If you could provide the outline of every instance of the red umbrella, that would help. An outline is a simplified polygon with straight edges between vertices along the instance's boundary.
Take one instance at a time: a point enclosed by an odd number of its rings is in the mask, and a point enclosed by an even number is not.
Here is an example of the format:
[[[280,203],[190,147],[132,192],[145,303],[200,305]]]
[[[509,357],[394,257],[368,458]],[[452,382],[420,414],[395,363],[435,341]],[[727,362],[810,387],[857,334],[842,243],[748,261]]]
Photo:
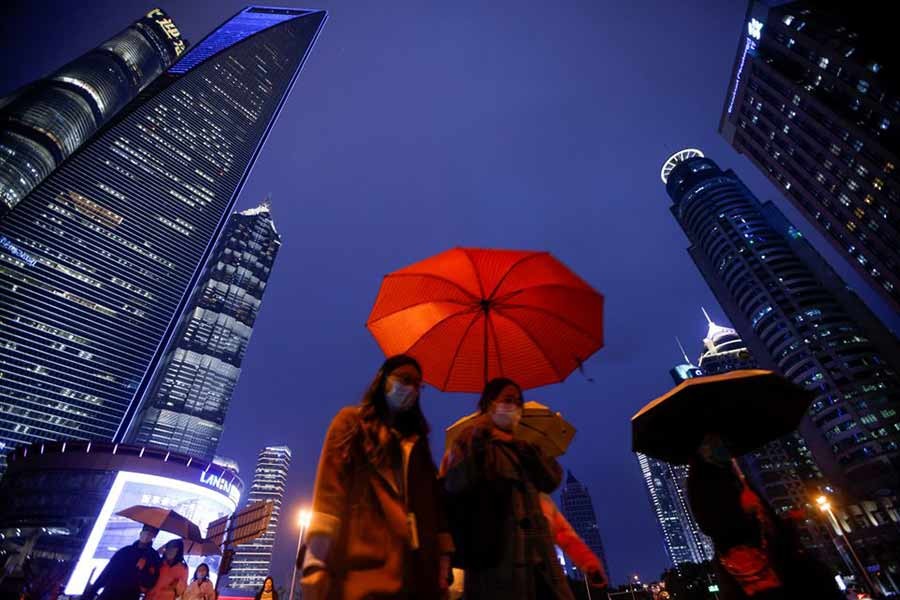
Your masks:
[[[426,382],[444,391],[480,392],[487,381],[498,376],[510,377],[526,389],[562,381],[603,345],[603,297],[564,265],[547,252],[455,248],[385,276],[367,325],[387,356],[406,352],[421,361]]]

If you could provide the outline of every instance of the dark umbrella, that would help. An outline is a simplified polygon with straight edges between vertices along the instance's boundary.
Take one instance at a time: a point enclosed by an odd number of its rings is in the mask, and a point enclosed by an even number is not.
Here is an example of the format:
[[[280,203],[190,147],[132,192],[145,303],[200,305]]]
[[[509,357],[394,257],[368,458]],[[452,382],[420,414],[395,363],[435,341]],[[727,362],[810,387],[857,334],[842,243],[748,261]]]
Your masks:
[[[707,433],[718,433],[734,456],[744,454],[795,430],[813,398],[813,394],[774,372],[762,370],[739,370],[723,374],[689,379],[647,405],[632,418],[632,436],[633,450],[672,463],[681,464],[688,463]]]
[[[218,556],[222,554],[221,548],[212,540],[198,540],[184,539],[184,554],[188,556]]]
[[[116,514],[155,528],[159,530],[170,532],[188,540],[195,540],[199,541],[203,539],[198,526],[188,519],[173,510],[141,505],[136,505],[120,511]]]

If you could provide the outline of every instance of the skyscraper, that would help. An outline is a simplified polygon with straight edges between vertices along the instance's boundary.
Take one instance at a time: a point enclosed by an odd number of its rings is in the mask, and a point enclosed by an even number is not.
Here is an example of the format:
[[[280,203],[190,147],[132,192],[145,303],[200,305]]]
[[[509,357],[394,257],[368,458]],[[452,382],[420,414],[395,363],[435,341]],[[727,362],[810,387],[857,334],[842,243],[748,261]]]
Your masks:
[[[895,310],[900,310],[900,179],[896,170],[900,150],[900,80],[896,75],[897,55],[892,22],[878,3],[861,3],[850,10],[844,3],[755,1],[751,0],[720,122],[720,132],[733,147],[748,157],[817,228],[891,304]]]
[[[661,176],[674,203],[671,210],[691,242],[689,254],[761,367],[778,370],[791,380],[815,392],[814,402],[800,429],[826,479],[862,497],[898,490],[900,415],[900,380],[895,362],[900,358],[896,340],[849,290],[771,203],[761,205],[731,170],[724,172],[698,150],[683,150],[666,161]]]
[[[123,439],[147,388],[262,145],[291,88],[325,18],[324,11],[248,7],[223,24],[150,85],[109,124],[11,210],[0,225],[0,442],[0,461],[12,445],[52,439]]]
[[[259,501],[269,501],[274,504],[272,516],[266,533],[250,543],[239,546],[234,558],[229,576],[229,588],[257,591],[261,588],[266,577],[270,575],[270,567],[291,460],[291,450],[286,446],[271,446],[263,449],[259,454],[255,474],[248,498],[247,504]]]
[[[109,40],[63,67],[45,79],[34,82],[0,100],[0,219],[58,166],[109,121],[157,77],[170,67],[185,50],[186,44],[173,21],[158,7]]]
[[[588,489],[569,472],[560,492],[560,509],[562,513],[585,543],[602,562],[606,573],[610,573],[591,497]],[[569,574],[574,576],[577,571],[573,565],[569,564]]]
[[[226,414],[241,371],[241,365],[281,241],[272,219],[267,201],[257,207],[233,214],[230,218],[212,256],[209,268],[197,289],[174,344],[162,362],[149,398],[134,427],[136,443],[152,445],[210,460],[214,455],[222,434]]]

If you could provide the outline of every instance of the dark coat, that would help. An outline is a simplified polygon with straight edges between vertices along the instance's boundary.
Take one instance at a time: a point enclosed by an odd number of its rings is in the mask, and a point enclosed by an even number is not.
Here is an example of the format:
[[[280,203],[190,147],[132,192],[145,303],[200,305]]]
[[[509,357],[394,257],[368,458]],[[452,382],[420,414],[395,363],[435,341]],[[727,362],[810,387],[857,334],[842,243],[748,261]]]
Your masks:
[[[126,546],[115,553],[93,584],[88,585],[82,597],[85,600],[93,599],[97,591],[102,590],[99,597],[102,600],[136,600],[142,592],[146,592],[154,586],[158,578],[162,560],[158,552],[150,546],[142,547],[136,542],[130,546]]]
[[[359,600],[372,597],[386,597],[404,592],[411,598],[436,598],[440,596],[439,567],[441,554],[450,555],[453,550],[443,503],[443,492],[437,480],[437,473],[426,438],[418,437],[404,450],[396,435],[392,435],[388,451],[394,465],[375,465],[363,452],[360,411],[356,406],[341,409],[331,423],[323,447],[316,478],[312,517],[307,536],[325,535],[335,541],[326,562],[331,575],[329,598],[337,600]],[[346,439],[351,439],[348,454],[343,451]]]
[[[749,598],[722,565],[721,555],[738,546],[765,547],[772,567],[783,583],[782,589],[764,593],[760,598],[814,598],[818,600],[838,600],[842,597],[829,570],[803,547],[795,530],[775,514],[762,495],[747,486],[758,498],[763,510],[763,519],[742,507],[741,497],[745,487],[731,466],[717,466],[697,459],[691,463],[687,482],[688,502],[700,529],[713,540],[716,552],[715,564],[721,585],[720,597],[724,600],[745,600]]]
[[[464,596],[467,600],[545,600],[571,600],[571,591],[556,556],[552,534],[541,507],[539,492],[550,493],[560,484],[562,472],[556,461],[546,455],[535,445],[512,440],[494,428],[489,418],[480,418],[460,434],[444,461],[444,476],[453,533],[458,552],[455,558],[456,565],[465,569]]]

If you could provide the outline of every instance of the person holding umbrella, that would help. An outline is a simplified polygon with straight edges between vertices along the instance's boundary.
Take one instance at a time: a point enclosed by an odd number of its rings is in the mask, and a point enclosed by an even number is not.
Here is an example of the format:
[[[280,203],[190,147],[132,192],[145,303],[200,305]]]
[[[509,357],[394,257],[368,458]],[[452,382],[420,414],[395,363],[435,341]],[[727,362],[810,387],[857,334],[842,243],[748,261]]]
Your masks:
[[[182,540],[177,538],[167,542],[163,549],[163,560],[157,581],[153,588],[147,593],[145,600],[175,600],[182,597],[187,588],[188,568],[184,558],[184,545]]]
[[[141,594],[154,586],[158,579],[161,562],[158,552],[152,548],[152,544],[159,530],[149,525],[144,525],[136,542],[117,551],[94,582],[87,586],[82,596],[82,600],[93,600],[99,594],[99,600],[137,600]]]
[[[555,553],[553,536],[541,506],[540,493],[551,493],[560,483],[563,473],[555,459],[548,457],[536,444],[513,438],[522,416],[523,401],[521,387],[509,378],[495,378],[486,384],[478,405],[481,416],[459,434],[442,462],[442,472],[449,503],[455,541],[458,547],[456,565],[465,569],[464,596],[467,600],[490,598],[494,600],[572,600],[572,594]]]
[[[419,406],[423,371],[415,358],[398,354],[386,360],[372,381],[359,406],[343,408],[332,421],[323,446],[315,483],[311,520],[307,532],[308,542],[298,557],[304,600],[384,598],[439,598],[448,585],[452,541],[447,525],[437,473],[428,444],[429,427]]]

